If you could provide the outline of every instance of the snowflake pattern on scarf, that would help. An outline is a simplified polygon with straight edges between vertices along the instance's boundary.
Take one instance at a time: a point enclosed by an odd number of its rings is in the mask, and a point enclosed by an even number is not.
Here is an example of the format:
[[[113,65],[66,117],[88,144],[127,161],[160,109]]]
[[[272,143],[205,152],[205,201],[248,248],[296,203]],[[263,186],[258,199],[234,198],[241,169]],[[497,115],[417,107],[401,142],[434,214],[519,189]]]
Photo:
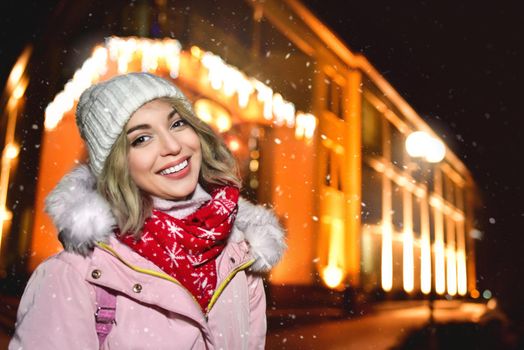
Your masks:
[[[195,298],[200,305],[201,309],[205,312],[216,287],[217,282],[216,259],[222,251],[225,246],[233,225],[238,209],[239,189],[232,187],[226,186],[215,189],[212,193],[212,199],[205,203],[195,212],[184,218],[178,219],[158,210],[154,210],[151,216],[144,223],[140,239],[136,240],[130,235],[123,235],[117,232],[117,237],[126,244],[159,267],[165,272],[179,281]]]

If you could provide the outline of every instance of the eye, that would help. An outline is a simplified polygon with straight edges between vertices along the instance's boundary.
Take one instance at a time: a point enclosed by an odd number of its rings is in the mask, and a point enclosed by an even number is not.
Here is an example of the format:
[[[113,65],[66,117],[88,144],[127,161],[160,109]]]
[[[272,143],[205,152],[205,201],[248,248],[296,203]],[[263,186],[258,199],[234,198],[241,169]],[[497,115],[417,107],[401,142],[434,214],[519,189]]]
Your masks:
[[[142,144],[146,142],[152,137],[149,136],[143,135],[138,137],[131,142],[131,146],[134,147],[140,146]]]
[[[188,125],[186,121],[183,119],[177,119],[176,122],[175,120],[171,126],[172,130],[173,129],[181,127]]]

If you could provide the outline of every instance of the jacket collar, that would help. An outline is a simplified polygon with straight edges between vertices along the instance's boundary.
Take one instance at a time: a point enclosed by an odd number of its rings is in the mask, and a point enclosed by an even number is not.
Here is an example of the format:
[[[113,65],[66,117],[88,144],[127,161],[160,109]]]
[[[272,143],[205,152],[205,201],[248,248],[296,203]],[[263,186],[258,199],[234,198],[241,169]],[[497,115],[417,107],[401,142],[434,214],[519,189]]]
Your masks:
[[[71,251],[84,256],[90,254],[97,241],[109,243],[113,230],[116,225],[116,221],[107,202],[96,191],[96,179],[86,165],[80,165],[64,176],[47,197],[45,203],[45,210],[52,219],[59,232],[59,238],[66,251]],[[262,272],[267,271],[279,261],[286,247],[283,230],[273,212],[261,206],[254,205],[240,197],[238,214],[229,240],[235,242],[247,241],[251,255],[257,259],[250,270]],[[187,206],[191,207],[191,201],[184,201]],[[202,193],[199,193],[197,198],[201,198]]]

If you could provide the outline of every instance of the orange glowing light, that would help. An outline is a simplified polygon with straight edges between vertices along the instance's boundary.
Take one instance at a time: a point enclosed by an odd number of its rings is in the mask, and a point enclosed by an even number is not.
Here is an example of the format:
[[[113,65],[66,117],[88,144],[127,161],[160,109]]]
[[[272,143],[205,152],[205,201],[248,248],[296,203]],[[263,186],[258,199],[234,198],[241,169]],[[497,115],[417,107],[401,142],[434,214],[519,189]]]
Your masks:
[[[221,133],[227,131],[231,128],[232,124],[231,116],[229,112],[223,107],[219,104],[214,101],[207,99],[200,99],[195,102],[194,106],[195,112],[200,119],[209,124],[213,126]]]
[[[7,84],[10,90],[14,90],[19,84],[21,80],[26,67],[30,57],[32,49],[28,45],[18,59],[10,73]]]
[[[328,265],[323,269],[322,273],[323,279],[327,286],[331,288],[335,288],[340,285],[341,282],[343,277],[343,272],[341,268],[337,266]]]
[[[0,224],[4,221],[10,221],[12,218],[12,212],[4,208],[5,209],[0,209]]]
[[[198,59],[201,59],[202,55],[202,51],[199,47],[195,46],[192,46],[190,50],[191,54]]]
[[[18,146],[15,144],[11,143],[9,144],[8,144],[4,150],[4,155],[7,159],[11,160],[15,159],[18,155],[20,150]]]
[[[240,149],[240,145],[239,141],[235,139],[232,139],[228,141],[228,146],[231,151],[234,152],[238,151]]]

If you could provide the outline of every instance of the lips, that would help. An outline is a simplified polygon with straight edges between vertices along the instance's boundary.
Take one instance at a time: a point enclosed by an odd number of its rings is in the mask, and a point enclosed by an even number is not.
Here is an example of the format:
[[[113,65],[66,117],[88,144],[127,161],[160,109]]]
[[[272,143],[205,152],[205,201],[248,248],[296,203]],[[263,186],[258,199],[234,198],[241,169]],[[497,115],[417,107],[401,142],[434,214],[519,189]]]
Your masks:
[[[170,163],[165,166],[159,171],[158,170],[157,174],[162,175],[168,175],[177,173],[181,171],[189,166],[189,161],[190,157],[185,157],[184,159],[180,160]]]

